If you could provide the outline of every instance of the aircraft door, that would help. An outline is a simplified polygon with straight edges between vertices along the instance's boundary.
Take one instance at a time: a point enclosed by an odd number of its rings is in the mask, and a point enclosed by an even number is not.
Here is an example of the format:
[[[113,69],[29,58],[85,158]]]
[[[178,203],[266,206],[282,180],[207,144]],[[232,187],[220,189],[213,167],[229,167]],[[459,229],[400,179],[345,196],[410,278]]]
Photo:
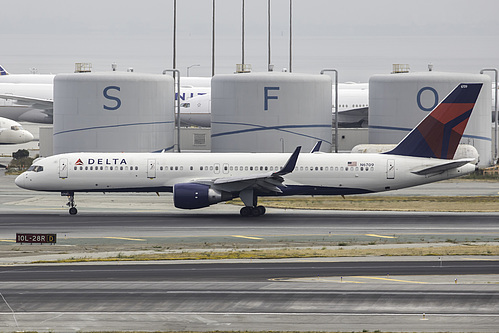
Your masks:
[[[390,159],[388,160],[387,161],[387,179],[394,179],[395,177],[395,160],[391,159]]]
[[[67,158],[61,158],[59,161],[59,177],[62,178],[67,178],[68,176],[68,162]]]
[[[151,178],[156,178],[156,160],[154,159],[149,159],[147,162],[147,177],[153,179]]]

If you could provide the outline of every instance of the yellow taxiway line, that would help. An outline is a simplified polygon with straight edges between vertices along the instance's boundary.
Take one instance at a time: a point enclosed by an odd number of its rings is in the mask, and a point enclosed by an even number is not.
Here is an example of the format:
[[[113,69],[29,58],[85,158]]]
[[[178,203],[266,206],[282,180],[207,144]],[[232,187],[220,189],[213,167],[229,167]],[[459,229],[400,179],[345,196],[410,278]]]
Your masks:
[[[387,238],[391,239],[398,238],[393,236],[388,236],[373,234],[365,234],[365,236],[375,237],[382,238]]]
[[[232,235],[232,237],[241,238],[250,239],[257,240],[261,240],[264,238],[254,237],[247,236],[237,235]]]

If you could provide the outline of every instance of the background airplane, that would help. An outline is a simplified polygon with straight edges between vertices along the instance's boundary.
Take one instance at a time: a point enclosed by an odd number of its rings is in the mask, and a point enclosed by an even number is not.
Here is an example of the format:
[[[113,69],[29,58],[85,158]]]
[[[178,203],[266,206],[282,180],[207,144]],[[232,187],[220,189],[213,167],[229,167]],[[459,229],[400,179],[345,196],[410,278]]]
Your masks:
[[[15,121],[6,118],[0,117],[0,144],[20,144],[32,141],[34,137],[31,133],[23,128],[20,124]]]
[[[481,82],[459,85],[392,150],[383,154],[327,153],[311,153],[301,154],[298,146],[291,156],[284,153],[216,153],[206,154],[184,153],[179,154],[141,153],[67,153],[36,160],[29,170],[17,177],[15,182],[19,187],[33,190],[58,192],[68,195],[71,215],[77,213],[74,197],[74,192],[173,192],[174,204],[177,208],[192,209],[207,207],[213,204],[239,197],[245,205],[239,213],[244,216],[257,216],[265,214],[265,207],[259,206],[257,200],[259,196],[318,195],[339,195],[373,193],[404,188],[456,177],[475,171],[472,158],[452,160],[482,87]]]

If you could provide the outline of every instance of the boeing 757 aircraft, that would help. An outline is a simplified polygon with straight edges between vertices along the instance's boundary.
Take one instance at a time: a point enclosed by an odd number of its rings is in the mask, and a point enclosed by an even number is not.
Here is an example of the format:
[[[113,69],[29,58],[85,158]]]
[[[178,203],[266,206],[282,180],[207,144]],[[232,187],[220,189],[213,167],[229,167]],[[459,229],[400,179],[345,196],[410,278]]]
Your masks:
[[[459,85],[390,152],[379,154],[338,154],[317,152],[300,154],[300,146],[290,155],[283,153],[215,153],[207,154],[185,153],[72,153],[57,155],[37,160],[28,170],[16,178],[15,183],[20,187],[31,190],[61,192],[69,198],[70,214],[76,214],[74,192],[173,192],[174,204],[177,208],[196,209],[240,197],[245,205],[239,212],[244,216],[256,216],[265,214],[265,208],[257,204],[258,196],[321,195],[341,195],[379,192],[409,187],[456,177],[473,172],[476,168],[471,159],[452,160],[482,87],[481,83],[464,84]]]

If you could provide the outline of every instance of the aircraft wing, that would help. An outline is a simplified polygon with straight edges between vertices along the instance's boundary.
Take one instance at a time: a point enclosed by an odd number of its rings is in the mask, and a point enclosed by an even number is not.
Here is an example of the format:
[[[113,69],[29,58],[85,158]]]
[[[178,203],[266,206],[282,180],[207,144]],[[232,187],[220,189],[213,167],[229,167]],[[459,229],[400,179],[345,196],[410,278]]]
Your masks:
[[[51,110],[53,109],[53,100],[49,99],[45,99],[32,97],[28,97],[24,96],[9,94],[0,94],[0,98],[5,99],[16,100],[18,103],[32,106],[33,108]]]
[[[280,170],[276,172],[272,172],[257,174],[241,177],[222,177],[214,179],[200,180],[194,180],[191,182],[209,185],[216,189],[228,192],[239,192],[248,189],[253,189],[265,192],[270,192],[283,193],[279,187],[280,185],[285,187],[283,175],[290,173],[294,170],[301,147],[302,146],[298,146],[288,160],[285,166]]]
[[[446,161],[440,164],[427,167],[426,166],[412,171],[411,172],[418,175],[425,175],[444,172],[444,171],[460,167],[464,165],[473,161],[474,161],[474,159],[467,158],[463,159]]]

